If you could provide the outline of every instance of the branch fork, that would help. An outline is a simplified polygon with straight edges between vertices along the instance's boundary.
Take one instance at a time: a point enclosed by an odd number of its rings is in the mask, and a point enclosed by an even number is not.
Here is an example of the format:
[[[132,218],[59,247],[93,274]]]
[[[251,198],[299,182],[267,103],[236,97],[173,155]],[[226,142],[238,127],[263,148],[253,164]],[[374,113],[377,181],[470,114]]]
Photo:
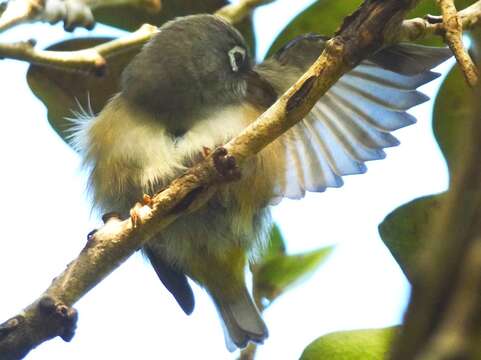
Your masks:
[[[445,33],[444,36],[445,41],[450,48],[454,55],[469,85],[473,87],[479,82],[479,72],[471,58],[465,49],[462,41],[463,29],[462,22],[458,14],[453,0],[436,0],[442,11],[442,16]]]

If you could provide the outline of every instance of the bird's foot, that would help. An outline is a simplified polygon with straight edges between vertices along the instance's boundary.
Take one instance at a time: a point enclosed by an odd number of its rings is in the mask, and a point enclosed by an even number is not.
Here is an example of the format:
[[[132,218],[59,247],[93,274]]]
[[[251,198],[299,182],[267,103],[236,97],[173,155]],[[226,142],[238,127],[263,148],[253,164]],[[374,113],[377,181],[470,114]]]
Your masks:
[[[219,147],[215,149],[213,155],[212,155],[215,168],[221,176],[227,180],[232,181],[239,180],[241,177],[241,173],[240,169],[237,165],[235,157],[229,155],[227,150],[223,147]]]
[[[206,158],[212,153],[212,149],[208,147],[204,146],[202,148],[202,154],[204,158]]]
[[[140,212],[141,209],[144,205],[139,202],[138,201],[130,211],[130,216],[132,224],[132,226],[134,229],[138,227],[141,223],[141,219]]]
[[[147,194],[144,194],[143,197],[143,205],[145,205],[151,208],[153,207],[153,200],[151,196]]]

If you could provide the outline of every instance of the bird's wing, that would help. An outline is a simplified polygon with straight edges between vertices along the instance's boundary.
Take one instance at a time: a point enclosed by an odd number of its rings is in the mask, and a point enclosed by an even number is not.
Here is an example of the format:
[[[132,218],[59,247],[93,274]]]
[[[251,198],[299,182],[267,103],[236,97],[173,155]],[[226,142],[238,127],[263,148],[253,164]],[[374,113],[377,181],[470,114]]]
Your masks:
[[[185,274],[171,267],[163,261],[161,257],[153,250],[148,247],[144,247],[143,251],[150,261],[156,273],[163,284],[174,297],[179,305],[186,314],[190,315],[193,311],[195,303],[193,291],[189,284]]]
[[[407,44],[400,44],[383,49],[340,78],[318,102],[305,118],[280,138],[285,148],[286,167],[284,176],[280,176],[279,196],[297,199],[303,197],[306,191],[321,192],[328,187],[340,187],[343,183],[341,176],[362,173],[366,171],[365,161],[381,159],[385,157],[384,148],[396,146],[399,142],[390,132],[414,123],[416,119],[405,111],[428,100],[427,96],[417,91],[418,87],[431,81],[440,75],[429,70],[451,57],[450,49],[429,47]],[[326,37],[311,34],[299,37],[289,43],[271,58],[256,66],[256,72],[271,84],[279,95],[283,93],[312,65],[324,48]]]

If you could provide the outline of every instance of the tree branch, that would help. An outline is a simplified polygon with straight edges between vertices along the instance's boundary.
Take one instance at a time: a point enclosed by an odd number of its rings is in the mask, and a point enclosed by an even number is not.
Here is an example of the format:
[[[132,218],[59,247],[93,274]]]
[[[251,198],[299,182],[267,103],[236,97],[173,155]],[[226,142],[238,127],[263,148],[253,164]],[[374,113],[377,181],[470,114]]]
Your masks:
[[[64,20],[66,29],[72,30],[77,26],[82,26],[91,29],[94,24],[94,19],[92,15],[91,10],[102,7],[111,7],[126,4],[137,5],[145,8],[152,12],[160,12],[162,5],[161,0],[65,0],[61,1],[57,0],[9,0],[6,9],[0,16],[0,32],[4,31],[12,27],[23,23],[37,21],[47,21],[53,24],[59,21]],[[235,23],[239,22],[252,12],[254,8],[275,1],[273,0],[242,0],[234,4],[229,4],[220,9],[216,14],[225,19],[231,23]],[[75,5],[77,6],[69,6],[69,4]]]
[[[418,0],[366,0],[357,11],[346,19],[335,37],[327,42],[325,50],[308,71],[262,115],[236,137],[178,178],[144,205],[139,205],[134,208],[129,219],[122,221],[114,217],[107,221],[105,225],[89,238],[87,245],[80,254],[52,284],[41,297],[51,304],[49,313],[56,312],[57,307],[67,309],[71,306],[144,244],[149,238],[160,232],[177,218],[202,206],[218,185],[229,179],[224,176],[233,170],[218,165],[233,163],[224,159],[233,157],[239,166],[247,159],[257,153],[295,124],[305,117],[317,101],[341,76],[392,38],[397,31],[406,13]],[[5,354],[4,359],[16,358],[10,354],[18,353],[21,344],[23,353],[56,335],[70,334],[69,321],[60,321],[55,332],[45,323],[43,327],[35,326],[42,310],[38,299],[11,321],[3,338],[0,326],[0,353]]]
[[[158,31],[155,26],[145,24],[136,31],[123,38],[116,39],[100,45],[91,48],[74,51],[64,51],[38,50],[34,48],[35,42],[31,40],[9,44],[4,44],[0,43],[0,59],[5,58],[20,60],[35,64],[60,68],[72,71],[91,73],[99,75],[103,74],[107,65],[107,58],[121,52],[142,46],[145,43]],[[243,0],[235,4],[227,5],[218,10],[215,14],[222,17],[231,24],[235,24],[243,19],[257,6],[273,0]]]
[[[20,24],[38,21],[44,21],[53,24],[64,20],[64,26],[66,30],[71,31],[76,27],[81,26],[91,30],[95,23],[92,10],[96,8],[107,7],[114,7],[120,5],[127,4],[134,5],[155,13],[160,11],[162,5],[161,0],[9,0],[5,10],[0,16],[0,33]]]
[[[222,17],[231,23],[235,23],[239,22],[251,13],[256,7],[270,3],[276,0],[241,0],[239,2],[225,6],[215,13],[216,15]]]
[[[67,69],[75,71],[98,74],[103,74],[107,64],[106,58],[129,49],[139,47],[146,42],[158,31],[157,27],[151,25],[145,24],[136,31],[122,38],[116,39],[94,47],[86,49],[74,51],[61,51],[39,50],[34,49],[34,41],[21,42],[10,44],[4,44],[0,43],[0,58],[8,58],[27,61],[31,63],[36,64]]]
[[[403,21],[396,42],[407,41],[411,41],[409,42],[420,40],[434,35],[437,36],[444,36],[445,32],[444,25],[441,18],[427,16],[424,18],[416,18]],[[469,30],[478,25],[481,19],[481,0],[458,12],[458,16],[463,29],[465,30]]]
[[[10,58],[46,66],[60,67],[67,70],[98,74],[102,74],[107,63],[107,58],[119,52],[140,46],[149,40],[156,32],[153,26],[144,25],[140,29],[124,38],[120,38],[92,48],[74,51],[62,51],[36,50],[31,41],[11,44],[0,44],[0,58]],[[440,18],[432,17],[425,18],[417,18],[403,21],[402,25],[395,34],[391,34],[390,43],[405,41],[415,41],[432,35],[445,36],[445,28]],[[239,22],[256,7],[268,3],[274,0],[242,0],[235,4],[226,5],[215,13],[232,24]],[[458,13],[461,25],[465,31],[479,25],[481,18],[481,0],[480,0]],[[130,1],[128,0],[115,0],[119,1]]]
[[[463,32],[463,28],[455,6],[453,0],[437,0],[438,3],[442,11],[443,23],[445,31],[445,40],[453,53],[468,83],[471,87],[476,85],[479,79],[478,70],[464,47],[462,39]]]
[[[12,0],[7,3],[6,8],[0,17],[0,32],[8,29],[21,23],[29,21],[37,16],[43,10],[45,6],[45,2],[42,0],[28,0],[16,1]]]

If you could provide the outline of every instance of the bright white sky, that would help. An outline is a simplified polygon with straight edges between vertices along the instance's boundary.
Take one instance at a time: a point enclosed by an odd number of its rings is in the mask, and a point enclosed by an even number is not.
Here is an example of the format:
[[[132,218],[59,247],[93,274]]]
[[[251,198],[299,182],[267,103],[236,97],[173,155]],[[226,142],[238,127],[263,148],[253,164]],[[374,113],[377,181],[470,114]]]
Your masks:
[[[302,252],[330,244],[337,244],[336,251],[313,277],[279,299],[264,315],[270,330],[270,337],[259,351],[258,359],[296,359],[308,343],[322,334],[343,329],[382,327],[399,323],[407,302],[409,288],[406,279],[379,238],[377,226],[390,211],[414,198],[446,189],[448,181],[445,163],[432,136],[430,113],[432,101],[412,110],[419,123],[395,133],[403,145],[387,150],[387,159],[369,164],[368,174],[345,178],[345,187],[320,194],[311,194],[301,201],[285,201],[273,212],[288,242],[289,253]],[[0,249],[0,282],[3,294],[0,298],[0,320],[5,320],[38,297],[51,281],[84,246],[86,234],[100,222],[95,218],[90,218],[90,208],[84,197],[84,179],[79,170],[79,158],[54,132],[47,123],[44,105],[32,95],[25,80],[26,64],[4,60],[0,67],[0,97],[2,101],[0,128],[0,150],[2,162],[0,222],[2,226]],[[44,344],[30,354],[31,360],[124,359],[231,359],[236,357],[225,350],[222,331],[214,307],[205,292],[196,286],[196,309],[191,317],[185,316],[161,285],[152,270],[139,255],[135,255],[75,305],[80,314],[77,333],[70,345],[58,339]],[[312,0],[279,0],[256,11],[255,20],[260,54],[264,54],[271,42],[292,16],[310,4]],[[65,34],[60,26],[35,25],[18,28],[0,36],[0,41],[22,40],[35,37],[42,47],[71,36],[88,35],[86,30],[78,30],[72,35]],[[97,25],[95,33],[99,35],[117,35],[120,31]],[[422,90],[432,95],[439,85],[439,79]]]

